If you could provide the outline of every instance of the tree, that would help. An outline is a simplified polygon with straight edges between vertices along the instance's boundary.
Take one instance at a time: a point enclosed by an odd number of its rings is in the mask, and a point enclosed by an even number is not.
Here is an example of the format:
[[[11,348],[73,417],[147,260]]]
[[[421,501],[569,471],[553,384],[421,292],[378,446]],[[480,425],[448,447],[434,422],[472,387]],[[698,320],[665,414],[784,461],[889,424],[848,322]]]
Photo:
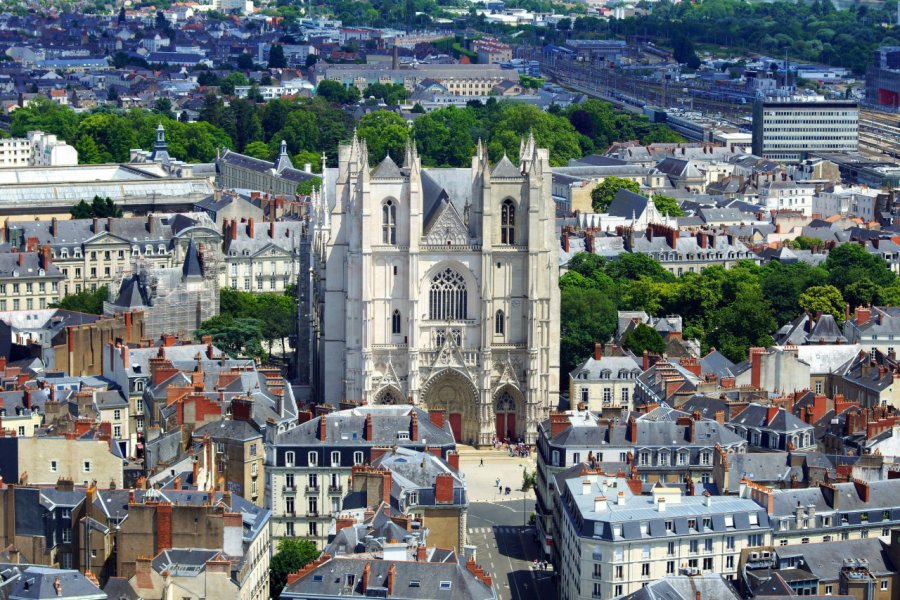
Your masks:
[[[261,141],[253,141],[246,145],[243,153],[250,156],[264,160],[272,160],[272,152],[268,145]]]
[[[660,333],[653,328],[641,323],[635,328],[627,332],[622,339],[622,346],[630,350],[635,354],[640,356],[645,351],[655,354],[661,354],[665,351],[666,345]]]
[[[880,301],[882,288],[877,287],[869,278],[865,277],[848,285],[845,290],[843,295],[845,300],[851,307],[877,305]]]
[[[172,103],[170,99],[165,97],[161,97],[156,100],[154,104],[154,112],[158,113],[164,116],[169,119],[174,119],[175,117],[172,111]]]
[[[282,538],[278,544],[277,551],[271,559],[270,564],[270,597],[278,598],[286,585],[288,575],[297,571],[317,559],[320,554],[313,542],[300,538]]]
[[[888,268],[884,259],[880,256],[869,253],[864,247],[854,243],[846,243],[836,247],[829,252],[823,266],[829,271],[829,283],[843,292],[850,284],[866,278],[877,286],[888,286],[894,281],[895,276]]]
[[[245,52],[238,56],[237,63],[237,67],[242,70],[251,70],[255,69],[255,65],[251,54]]]
[[[375,165],[390,154],[395,162],[400,163],[403,159],[403,152],[409,134],[409,130],[405,119],[396,113],[388,111],[381,110],[368,113],[360,119],[357,130],[359,137],[365,139],[368,147],[370,164]]]
[[[103,302],[108,300],[108,289],[106,285],[98,287],[95,291],[87,290],[63,297],[58,303],[51,304],[51,308],[58,308],[78,312],[101,315],[103,314]]]
[[[602,213],[607,210],[619,189],[624,189],[636,193],[640,193],[640,187],[638,183],[632,180],[611,176],[606,178],[597,186],[591,192],[592,207],[595,213]]]
[[[712,314],[710,322],[717,325],[707,334],[707,344],[713,345],[732,361],[739,362],[747,358],[749,347],[767,347],[773,342],[770,334],[777,327],[769,302],[763,295],[759,285],[745,284],[739,285],[734,300],[722,306]]]
[[[584,360],[590,353],[594,343],[608,341],[615,331],[617,324],[616,305],[600,289],[585,289],[574,287],[561,288],[561,367],[564,373],[572,371],[580,361]]]
[[[799,306],[808,313],[812,315],[823,313],[831,314],[839,324],[843,323],[845,303],[840,291],[836,287],[829,285],[815,286],[809,288],[799,296]]]
[[[656,282],[670,282],[674,280],[674,275],[664,268],[657,260],[646,254],[640,253],[622,253],[617,259],[609,261],[605,272],[614,280],[620,283],[624,281],[634,281],[643,277]]]
[[[339,82],[330,80],[321,81],[316,90],[316,94],[333,103],[340,104],[348,104],[356,102],[359,98],[359,90],[354,86],[346,87]]]
[[[236,87],[249,85],[249,81],[245,75],[239,71],[235,71],[230,73],[222,79],[219,86],[222,93],[229,96],[234,95]]]
[[[684,216],[684,212],[679,205],[674,197],[658,194],[652,197],[655,206],[662,215],[673,217],[677,217]]]
[[[280,44],[274,44],[270,47],[268,63],[268,68],[275,68],[282,69],[287,67],[287,63],[284,52],[284,47]]]
[[[121,218],[123,214],[122,210],[108,197],[100,197],[95,195],[90,204],[83,200],[71,207],[70,212],[73,219],[102,218],[114,217],[115,218]]]
[[[264,357],[264,353],[261,343],[263,336],[262,328],[264,324],[259,319],[251,318],[234,318],[228,315],[221,314],[203,322],[195,334],[195,339],[201,339],[205,336],[211,336],[214,344],[230,356],[235,357],[243,355],[258,358]]]

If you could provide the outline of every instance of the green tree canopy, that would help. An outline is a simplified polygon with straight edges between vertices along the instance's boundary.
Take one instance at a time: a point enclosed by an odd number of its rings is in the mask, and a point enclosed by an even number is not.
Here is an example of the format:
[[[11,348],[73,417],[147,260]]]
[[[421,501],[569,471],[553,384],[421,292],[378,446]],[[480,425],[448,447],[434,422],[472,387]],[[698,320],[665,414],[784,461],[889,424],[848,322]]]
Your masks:
[[[585,289],[573,287],[566,287],[561,290],[561,367],[564,373],[569,373],[590,354],[594,343],[608,341],[615,331],[617,320],[616,305],[599,289]]]
[[[317,559],[320,553],[313,542],[300,538],[282,538],[278,544],[277,550],[270,562],[270,598],[278,598],[286,585],[288,575],[297,571]]]
[[[605,179],[591,191],[592,209],[597,213],[605,213],[619,189],[624,189],[636,193],[640,193],[640,187],[638,183],[632,180],[611,176]]]
[[[274,44],[270,47],[268,63],[268,68],[275,68],[280,69],[288,67],[284,52],[284,47],[280,44]]]
[[[883,258],[877,255],[867,252],[865,248],[855,243],[845,243],[836,247],[829,252],[823,266],[829,271],[829,283],[843,292],[851,284],[865,278],[877,286],[888,286],[894,281],[895,276],[889,269]]]
[[[396,163],[402,163],[405,145],[409,135],[409,131],[406,121],[399,114],[388,111],[380,110],[368,113],[360,119],[357,131],[360,138],[365,139],[368,148],[370,165],[374,167],[389,154]]]
[[[814,316],[819,312],[831,314],[840,325],[843,322],[845,305],[844,300],[840,292],[835,286],[828,285],[810,287],[799,296],[799,306],[808,313]]]
[[[110,198],[97,196],[96,194],[89,205],[84,199],[70,209],[73,219],[100,218],[105,218],[110,217],[119,218],[123,216],[121,208],[114,203]]]
[[[84,290],[78,293],[64,296],[59,302],[51,305],[51,307],[63,309],[78,312],[100,315],[103,315],[103,302],[108,300],[109,293],[106,285],[98,287],[95,291],[88,290]]]
[[[203,322],[195,333],[195,339],[201,339],[205,336],[211,336],[214,344],[231,357],[246,356],[261,358],[265,355],[261,344],[263,337],[263,322],[255,318],[235,318],[228,315],[221,314]]]
[[[630,350],[635,354],[641,356],[645,350],[653,354],[661,354],[665,351],[666,345],[660,333],[653,328],[642,323],[625,334],[622,338],[622,346]]]
[[[316,94],[321,97],[330,102],[338,104],[349,104],[357,102],[360,96],[359,91],[355,86],[346,87],[337,81],[326,80],[320,82],[316,90]]]
[[[684,216],[685,214],[674,197],[660,194],[656,194],[652,199],[657,210],[663,215],[673,217],[677,217]]]

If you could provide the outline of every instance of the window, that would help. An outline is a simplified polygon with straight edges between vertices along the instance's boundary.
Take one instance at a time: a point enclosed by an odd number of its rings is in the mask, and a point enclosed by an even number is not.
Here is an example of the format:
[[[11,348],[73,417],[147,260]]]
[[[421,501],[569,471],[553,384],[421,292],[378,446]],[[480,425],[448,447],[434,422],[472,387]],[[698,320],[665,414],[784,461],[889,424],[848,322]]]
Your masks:
[[[880,588],[883,592],[884,591],[888,590],[889,586],[889,582],[886,578],[880,582]]]
[[[285,500],[285,512],[290,515],[294,514],[295,510],[295,505],[293,497],[287,497]]]
[[[642,563],[641,566],[641,576],[644,577],[649,577],[650,573],[650,564],[648,563]]]
[[[389,199],[383,204],[382,210],[383,216],[383,238],[382,243],[386,244],[395,245],[396,243],[396,206],[393,200]]]
[[[119,409],[115,409],[114,412],[114,420],[118,420],[117,421],[121,419],[121,410]]]
[[[294,466],[295,460],[295,455],[293,451],[289,451],[285,453],[285,466],[289,467]]]
[[[295,535],[294,524],[293,522],[290,522],[286,523],[286,534],[288,537],[292,537]]]
[[[675,572],[675,561],[667,561],[666,566],[666,573],[667,575],[676,573]]]
[[[251,465],[251,476],[255,477],[258,476],[258,463],[253,462]]]
[[[295,484],[294,474],[292,473],[287,473],[285,476],[285,486],[289,488],[293,488]]]
[[[316,522],[312,522],[308,523],[308,536],[313,537],[317,537],[318,535],[318,527]]]
[[[20,437],[25,435],[25,427],[23,426],[19,426],[18,429],[18,434]]]
[[[624,406],[628,404],[629,400],[630,389],[626,387],[625,387],[621,389],[621,404]]]
[[[713,540],[710,538],[708,538],[704,540],[704,552],[712,552],[713,548]]]
[[[460,274],[453,270],[448,268],[433,277],[429,297],[429,318],[433,320],[462,320],[467,319],[467,291],[464,279]]]
[[[614,590],[614,596],[619,596],[623,595],[623,585],[619,584],[620,585],[615,585]]]
[[[501,204],[501,243],[506,244],[515,244],[515,206],[512,200],[508,199]]]
[[[318,488],[318,483],[317,474],[313,473],[312,473],[308,475],[308,486],[309,488],[314,490]]]
[[[828,595],[832,595],[833,593],[833,586],[831,585],[826,585],[825,588],[825,594]]]
[[[735,537],[733,536],[727,536],[726,539],[726,549],[729,550],[734,550],[735,546]]]
[[[249,453],[251,457],[255,457],[257,454],[257,445],[258,444],[254,443],[250,445]]]
[[[309,452],[308,455],[308,466],[318,466],[318,456],[316,452]]]
[[[439,589],[442,590],[451,590],[452,585],[451,581],[440,581],[439,585]]]
[[[622,565],[619,565],[615,567],[615,579],[620,580],[623,578],[624,569]]]
[[[113,427],[113,437],[117,439],[122,437],[121,434],[121,426],[117,425]]]
[[[336,466],[340,466],[340,452],[338,451],[335,451],[331,452],[331,465],[332,467]]]
[[[401,334],[401,316],[399,310],[394,310],[392,316],[391,322],[392,326],[392,334]]]
[[[692,555],[693,554],[697,553],[699,548],[699,540],[693,539],[689,541],[689,551]]]
[[[703,570],[705,570],[709,571],[713,570],[713,557],[703,558]]]
[[[65,543],[71,543],[72,539],[72,530],[69,528],[64,528],[62,531],[62,542]]]
[[[495,314],[495,335],[499,335],[501,336],[505,334],[505,316],[503,310],[497,310]]]
[[[363,452],[359,451],[355,451],[353,457],[353,461],[354,465],[359,465],[363,464],[364,459],[363,454]]]
[[[92,469],[92,465],[91,461],[83,461],[83,471],[87,473],[90,473]]]
[[[54,473],[58,472],[58,464],[57,460],[51,460],[50,463],[50,472]]]
[[[733,569],[734,567],[734,556],[732,555],[728,555],[730,556],[726,556],[726,558],[725,565],[726,569]]]

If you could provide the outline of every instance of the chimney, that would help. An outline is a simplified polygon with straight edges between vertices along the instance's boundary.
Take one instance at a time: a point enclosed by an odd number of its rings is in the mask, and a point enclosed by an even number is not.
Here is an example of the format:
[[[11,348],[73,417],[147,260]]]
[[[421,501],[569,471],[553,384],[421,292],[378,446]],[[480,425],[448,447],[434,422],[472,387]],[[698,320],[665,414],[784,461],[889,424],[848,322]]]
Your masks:
[[[419,441],[419,429],[417,413],[415,409],[411,409],[411,426],[410,441]]]
[[[132,340],[132,315],[131,311],[125,311],[123,317],[124,315],[124,320],[126,336],[126,343]]]
[[[606,497],[601,495],[594,498],[594,512],[601,512],[606,509],[607,505]]]
[[[396,566],[393,564],[391,564],[388,570],[388,574],[386,579],[387,595],[388,598],[393,597],[396,577]]]
[[[18,255],[17,260],[18,258],[18,266],[21,267],[23,266],[23,253],[19,252]]]
[[[454,470],[458,472],[460,468],[459,462],[460,456],[456,450],[448,452],[447,457],[447,461],[450,467]]]
[[[361,591],[364,596],[367,591],[370,575],[371,568],[370,567],[370,563],[366,562],[364,566],[362,575],[361,580]]]
[[[275,224],[274,220],[269,222],[269,233],[270,239],[274,239],[275,237]]]
[[[584,478],[586,479],[582,479],[582,495],[590,495],[592,490],[592,480],[588,478]]]
[[[555,437],[560,434],[568,428],[570,424],[568,416],[564,413],[550,413],[550,436]]]
[[[427,558],[427,548],[423,545],[421,545],[416,548],[416,558],[417,562],[426,562]]]
[[[761,356],[766,353],[765,348],[756,347],[749,350],[751,366],[751,385],[755,388],[760,389],[761,385]]]
[[[454,500],[453,487],[454,479],[452,475],[445,473],[441,473],[436,476],[435,481],[435,502],[439,504],[453,504]]]
[[[637,444],[638,426],[636,420],[633,416],[628,420],[629,428],[629,441],[633,444]]]
[[[366,414],[364,439],[370,442],[373,438],[373,418],[371,413]]]
[[[856,308],[855,313],[855,320],[857,325],[863,325],[871,319],[871,308],[861,307],[861,306]]]
[[[595,343],[594,346],[594,360],[598,361],[602,359],[602,343]]]
[[[620,506],[624,506],[625,504],[625,495],[624,491],[619,491],[617,495],[617,505]]]
[[[767,408],[766,421],[766,425],[770,424],[777,415],[779,410],[778,406],[773,405],[769,405]]]
[[[320,421],[319,424],[319,439],[324,442],[327,437],[327,415],[324,414],[319,417]]]
[[[157,505],[156,510],[157,553],[167,549],[172,548],[172,505],[166,502]]]
[[[429,409],[429,415],[430,419],[433,424],[442,429],[443,429],[445,421],[445,411],[441,409]]]
[[[643,371],[647,371],[650,367],[649,362],[649,355],[647,350],[643,350],[643,356],[642,367]]]
[[[252,217],[248,219],[247,232],[247,234],[250,239],[254,238],[254,221]]]
[[[99,232],[99,220],[97,217],[93,217],[92,222],[92,233],[96,234],[97,233]]]
[[[870,499],[870,488],[868,482],[858,479],[853,479],[853,483],[856,491],[861,501],[865,503],[868,503]]]
[[[720,424],[724,425],[725,419],[725,411],[723,410],[717,410],[715,413],[715,421]]]
[[[58,234],[58,221],[56,217],[52,217],[51,222],[50,232],[52,237],[56,238]]]

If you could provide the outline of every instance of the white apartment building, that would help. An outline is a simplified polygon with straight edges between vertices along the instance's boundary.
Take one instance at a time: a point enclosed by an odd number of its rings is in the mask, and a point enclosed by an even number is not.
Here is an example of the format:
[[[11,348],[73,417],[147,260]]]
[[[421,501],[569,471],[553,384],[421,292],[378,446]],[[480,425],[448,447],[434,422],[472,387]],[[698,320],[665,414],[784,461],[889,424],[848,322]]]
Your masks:
[[[805,216],[811,216],[814,212],[814,198],[816,194],[817,186],[812,183],[789,181],[772,181],[759,190],[759,204],[765,207],[766,211],[783,211],[787,210],[800,212]]]
[[[13,167],[42,166],[73,166],[78,164],[78,157],[77,150],[52,134],[48,134],[38,131],[27,132],[27,138],[14,138],[0,139],[0,168]]]
[[[853,185],[849,186],[836,185],[832,188],[822,190],[813,197],[813,212],[819,214],[823,219],[835,215],[839,215],[852,217],[857,216],[869,221],[876,219],[876,207],[879,190],[866,187]]]
[[[636,495],[631,486],[632,480],[598,474],[590,474],[556,481],[555,498],[560,563],[567,567],[560,571],[560,597],[568,600],[610,598],[636,592],[651,581],[678,574],[718,573],[735,580],[741,549],[770,544],[771,536],[767,511],[752,500],[738,497],[684,496],[679,488],[655,487],[651,495]]]
[[[829,101],[819,98],[791,98],[787,99],[758,99],[753,105],[753,153],[769,159],[788,162],[795,162],[805,159],[810,152],[850,152],[858,150],[858,106],[855,102],[843,101]]]

